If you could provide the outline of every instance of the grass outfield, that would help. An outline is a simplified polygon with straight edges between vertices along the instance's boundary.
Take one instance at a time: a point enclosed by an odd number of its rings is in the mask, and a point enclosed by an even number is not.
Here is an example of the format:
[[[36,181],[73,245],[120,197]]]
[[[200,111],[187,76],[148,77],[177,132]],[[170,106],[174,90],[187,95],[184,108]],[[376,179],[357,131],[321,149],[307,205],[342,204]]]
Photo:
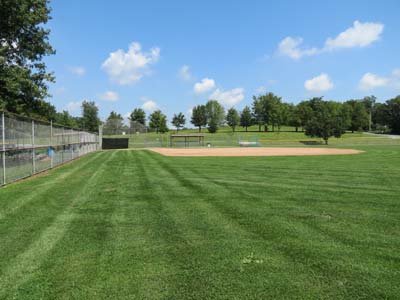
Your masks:
[[[357,155],[344,156],[220,158],[204,157],[192,158],[166,157],[147,151],[117,151],[93,153],[44,175],[4,187],[0,191],[0,299],[316,299],[398,299],[400,291],[400,145],[354,146],[367,152]]]
[[[210,143],[214,147],[234,147],[239,146],[239,141],[258,141],[261,146],[275,146],[279,145],[288,146],[302,146],[302,141],[318,141],[323,142],[321,139],[309,137],[302,132],[295,132],[293,128],[286,127],[281,130],[293,130],[277,132],[279,131],[259,132],[254,130],[257,128],[252,128],[253,131],[245,132],[242,131],[232,132],[229,128],[225,127],[213,134],[208,133],[206,129],[201,130],[205,137],[205,143]],[[400,139],[390,139],[384,135],[371,135],[360,132],[352,133],[348,132],[340,138],[329,138],[329,145],[386,145],[390,144],[395,145],[400,145]],[[176,134],[176,131],[171,131],[164,134],[149,133],[143,134],[108,136],[106,137],[121,137],[125,138],[129,137],[129,148],[159,147],[170,147],[170,134]],[[178,134],[189,134],[196,133],[199,131],[192,129],[179,131]],[[198,148],[198,142],[194,138],[190,146]],[[179,143],[175,143],[175,147],[184,146],[182,138]]]

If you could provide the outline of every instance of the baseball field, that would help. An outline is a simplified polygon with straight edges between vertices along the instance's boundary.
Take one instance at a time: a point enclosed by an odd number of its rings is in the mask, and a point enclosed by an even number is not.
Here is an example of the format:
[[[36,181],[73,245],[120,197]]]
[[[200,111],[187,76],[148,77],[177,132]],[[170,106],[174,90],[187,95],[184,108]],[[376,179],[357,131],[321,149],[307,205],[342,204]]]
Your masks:
[[[149,150],[123,150],[95,152],[68,164],[27,180],[0,188],[0,299],[333,299],[398,299],[400,292],[400,142],[387,139],[388,143],[366,144],[358,143],[348,148],[360,151],[349,155],[341,154],[296,156],[168,156]],[[326,146],[308,147],[314,149]]]

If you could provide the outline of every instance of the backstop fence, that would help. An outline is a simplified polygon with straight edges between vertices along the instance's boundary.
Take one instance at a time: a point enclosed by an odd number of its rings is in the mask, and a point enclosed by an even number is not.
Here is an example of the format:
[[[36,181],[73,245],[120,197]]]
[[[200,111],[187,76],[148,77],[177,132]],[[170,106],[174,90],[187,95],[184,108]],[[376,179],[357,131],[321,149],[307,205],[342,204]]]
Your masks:
[[[99,138],[97,134],[65,127],[50,123],[35,120],[0,111],[0,150],[1,154],[0,171],[0,186],[24,178],[28,177],[62,164],[99,149]]]

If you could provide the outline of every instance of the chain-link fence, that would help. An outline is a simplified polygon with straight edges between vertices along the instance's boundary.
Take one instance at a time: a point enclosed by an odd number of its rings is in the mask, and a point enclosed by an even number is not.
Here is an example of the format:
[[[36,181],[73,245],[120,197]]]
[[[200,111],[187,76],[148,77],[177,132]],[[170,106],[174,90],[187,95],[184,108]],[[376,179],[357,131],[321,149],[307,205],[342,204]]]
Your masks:
[[[0,186],[38,173],[72,160],[81,156],[99,149],[99,139],[97,134],[64,127],[49,123],[38,121],[7,113],[1,111],[0,130],[0,149],[1,153],[0,172]]]

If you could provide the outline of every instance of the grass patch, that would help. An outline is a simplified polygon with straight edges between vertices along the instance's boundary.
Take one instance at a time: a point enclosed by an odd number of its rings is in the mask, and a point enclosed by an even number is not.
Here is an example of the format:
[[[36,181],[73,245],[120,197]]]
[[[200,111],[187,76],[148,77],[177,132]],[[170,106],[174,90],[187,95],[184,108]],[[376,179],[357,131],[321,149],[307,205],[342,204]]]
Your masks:
[[[0,188],[0,299],[233,299],[396,299],[400,293],[400,235],[400,184],[400,147],[396,145],[377,145],[376,141],[370,144],[355,147],[366,152],[355,156],[271,157],[195,157],[166,157],[147,151],[109,151],[90,154],[73,163],[51,171],[47,175]]]

